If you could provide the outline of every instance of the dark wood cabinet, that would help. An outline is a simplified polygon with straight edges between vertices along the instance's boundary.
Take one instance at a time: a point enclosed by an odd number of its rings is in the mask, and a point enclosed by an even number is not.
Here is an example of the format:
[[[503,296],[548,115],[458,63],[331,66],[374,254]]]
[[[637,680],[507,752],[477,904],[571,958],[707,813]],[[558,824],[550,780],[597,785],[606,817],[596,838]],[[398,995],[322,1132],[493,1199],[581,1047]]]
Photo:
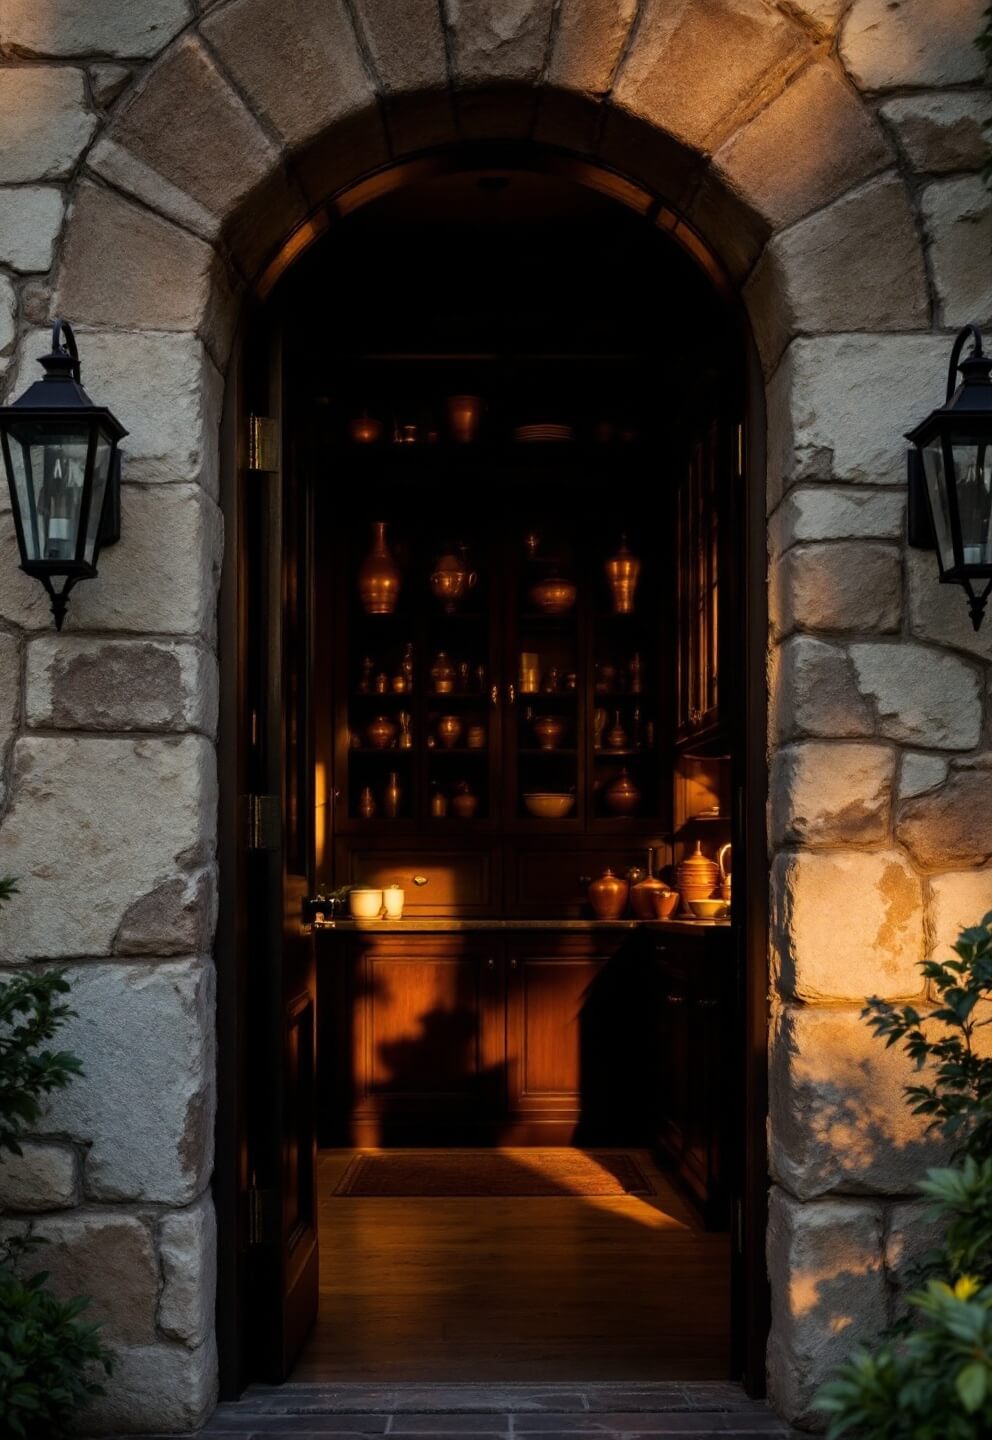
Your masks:
[[[732,1069],[728,1049],[731,1037],[729,1017],[733,993],[731,930],[716,928],[691,936],[674,936],[652,942],[658,1001],[654,1022],[657,1062],[655,1135],[657,1146],[697,1202],[708,1226],[722,1229],[727,1223],[727,1192],[725,1174],[729,1105],[727,1086]]]

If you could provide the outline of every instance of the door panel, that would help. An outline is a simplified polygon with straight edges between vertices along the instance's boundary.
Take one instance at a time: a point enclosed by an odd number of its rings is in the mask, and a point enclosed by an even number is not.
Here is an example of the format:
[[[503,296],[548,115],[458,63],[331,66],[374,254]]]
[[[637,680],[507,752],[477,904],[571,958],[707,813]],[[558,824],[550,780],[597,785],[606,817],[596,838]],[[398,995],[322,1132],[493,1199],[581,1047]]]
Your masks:
[[[507,1006],[507,1079],[511,1115],[524,1116],[538,1112],[580,1118],[583,1095],[583,1042],[592,988],[609,956],[565,940],[532,947],[513,947],[510,953]]]

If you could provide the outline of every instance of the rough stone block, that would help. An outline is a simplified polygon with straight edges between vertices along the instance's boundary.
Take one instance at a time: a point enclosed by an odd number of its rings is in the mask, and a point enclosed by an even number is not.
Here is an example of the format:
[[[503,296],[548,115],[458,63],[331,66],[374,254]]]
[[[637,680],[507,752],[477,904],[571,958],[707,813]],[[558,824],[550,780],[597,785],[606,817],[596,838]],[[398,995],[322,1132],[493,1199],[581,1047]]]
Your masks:
[[[137,898],[126,910],[113,942],[113,954],[159,956],[209,953],[212,945],[217,915],[216,869],[207,867],[192,875],[164,881],[148,893]]]
[[[0,262],[21,273],[46,272],[52,264],[55,241],[62,223],[64,204],[62,191],[52,186],[21,186],[0,190]]]
[[[453,142],[458,138],[452,94],[448,91],[391,93],[386,99],[384,107],[395,155],[401,155]]]
[[[535,82],[543,72],[548,47],[553,7],[552,0],[479,0],[473,3],[462,0],[448,0],[447,9],[452,64],[458,85],[467,86],[519,81]]]
[[[9,278],[0,272],[0,357],[10,357],[13,351],[17,327],[17,294]]]
[[[895,133],[902,151],[915,171],[932,174],[982,169],[986,163],[992,131],[992,101],[986,91],[963,92],[953,91],[936,92],[896,97],[881,107],[880,113]]]
[[[31,0],[3,0],[0,4],[0,32],[4,44],[35,55],[62,57],[84,56],[96,53],[120,57],[146,58],[157,54],[190,19],[188,0],[132,0],[123,6],[116,0],[61,0],[56,16],[44,5]]]
[[[974,42],[981,29],[984,0],[942,0],[938,17],[930,0],[853,0],[839,34],[840,57],[856,85],[863,90],[874,91],[904,86],[948,86],[982,80],[984,60]]]
[[[941,961],[951,958],[952,948],[962,930],[977,925],[992,909],[992,867],[931,876],[929,887],[930,895],[928,927],[932,943],[931,952],[933,958]]]
[[[36,638],[28,647],[26,717],[29,726],[77,730],[201,731],[212,736],[216,727],[218,696],[217,666],[215,656],[202,645],[151,640],[110,640],[52,635]]]
[[[774,858],[771,875],[773,968],[780,993],[802,1001],[843,1000],[859,1001],[873,992],[886,998],[916,996],[924,986],[918,968],[924,953],[922,888],[920,880],[900,851],[857,852],[837,850],[779,854]]]
[[[801,62],[809,48],[809,36],[788,17],[757,0],[685,0],[674,6],[666,0],[649,0],[640,13],[638,25],[612,91],[617,103],[696,149],[713,148],[736,122],[757,108],[755,96],[773,91]]]
[[[81,70],[65,67],[0,67],[0,182],[27,182],[68,178],[78,158],[92,137],[98,119],[86,109],[84,75]]]
[[[901,805],[897,815],[896,836],[920,866],[931,871],[983,864],[992,857],[992,826],[988,823],[992,809],[992,767],[986,757],[984,762],[952,765],[948,780],[942,788],[914,798]]]
[[[871,736],[875,728],[871,707],[859,691],[851,659],[846,648],[805,636],[793,636],[780,647],[771,693],[774,738],[779,741],[807,736],[836,737]]]
[[[914,1271],[929,1252],[942,1244],[943,1228],[940,1222],[934,1219],[930,1201],[911,1201],[891,1205],[888,1210],[888,1225],[885,1239],[884,1260],[889,1286],[897,1290],[893,1298],[895,1318],[904,1314],[908,1309],[905,1300],[906,1292],[919,1287]]]
[[[797,543],[830,540],[901,540],[905,530],[905,496],[896,490],[849,486],[839,489],[818,485],[797,487],[789,491],[772,517],[769,527],[771,553],[776,556]]]
[[[980,737],[982,713],[980,686],[976,670],[963,659],[933,648],[908,642],[893,644],[857,642],[849,648],[859,688],[874,710],[880,736],[929,749],[967,750],[977,746]]]
[[[159,1271],[150,1228],[136,1217],[119,1213],[88,1213],[46,1218],[37,1222],[34,1230],[47,1241],[38,1265],[51,1274],[51,1289],[64,1301],[83,1294],[92,1298],[86,1318],[101,1324],[106,1341],[111,1344],[144,1344],[155,1342],[155,1317],[159,1286]]]
[[[203,33],[257,111],[291,147],[305,143],[344,116],[369,104],[373,98],[371,83],[365,71],[345,5],[339,0],[282,0],[275,6],[268,0],[238,0],[209,14],[202,23]]]
[[[882,1259],[882,1206],[862,1201],[840,1200],[799,1203],[775,1188],[771,1189],[767,1249],[773,1320],[768,1353],[769,1394],[773,1406],[790,1421],[822,1427],[823,1419],[809,1408],[817,1389],[846,1358],[855,1344],[873,1340],[886,1324],[886,1290]]]
[[[6,774],[10,748],[20,715],[21,693],[21,648],[16,636],[0,631],[0,807],[2,807],[6,794]]]
[[[598,95],[608,94],[618,64],[623,53],[637,9],[636,0],[608,0],[604,3],[590,5],[586,0],[562,0],[558,14],[548,75],[551,84]]]
[[[96,104],[105,110],[123,91],[132,78],[132,71],[124,65],[103,63],[89,66],[87,72],[89,78],[91,93]]]
[[[213,1332],[216,1282],[216,1224],[212,1200],[208,1194],[186,1209],[163,1217],[159,1227],[159,1250],[164,1281],[158,1310],[158,1324],[163,1335],[193,1348],[202,1345]]]
[[[937,181],[922,192],[921,207],[929,245],[930,264],[938,300],[940,320],[945,326],[955,328],[973,322],[988,324],[992,319],[992,196],[980,175]]]
[[[903,752],[900,771],[897,793],[900,800],[924,793],[943,784],[947,778],[949,763],[947,759],[939,756],[923,753]]]
[[[85,379],[88,389],[127,424],[129,433],[121,442],[125,479],[139,481],[186,481],[199,483],[213,499],[219,491],[217,441],[223,398],[223,379],[200,340],[193,334],[79,332],[79,339],[85,346]],[[35,361],[50,348],[50,329],[33,331],[20,345],[16,386],[23,390],[41,373]],[[102,566],[110,552],[101,557]]]
[[[228,216],[278,164],[276,149],[196,39],[185,37],[149,72],[146,80],[114,118],[108,136],[216,216]]]
[[[797,629],[845,634],[898,632],[901,627],[902,605],[902,579],[900,553],[896,547],[865,542],[838,542],[799,546],[786,552],[770,571],[770,613],[776,634],[786,635]]]
[[[75,317],[80,324],[159,331],[194,331],[208,326],[218,287],[226,287],[223,265],[215,251],[203,241],[141,207],[130,204],[114,192],[86,183],[79,188],[68,222],[67,241],[57,281],[56,308]],[[222,353],[226,346],[224,335],[210,335]]]
[[[773,845],[797,844],[807,846],[880,843],[888,838],[891,819],[891,801],[897,754],[891,746],[861,743],[812,741],[781,748],[773,757],[769,788],[771,803]]]
[[[905,433],[944,398],[940,376],[946,372],[947,346],[945,336],[846,335],[796,339],[790,345],[769,384],[768,447],[768,502],[773,506],[788,486],[802,479],[825,480],[836,479],[905,486]]]
[[[815,1199],[829,1193],[911,1194],[927,1167],[945,1162],[950,1148],[940,1137],[927,1133],[926,1118],[911,1115],[903,1087],[920,1081],[919,1073],[900,1047],[888,1048],[873,1036],[857,1008],[787,1006],[780,1014],[771,1043],[770,1096],[770,1159],[773,1178],[801,1200]]]
[[[222,220],[109,137],[101,137],[88,153],[86,162],[88,171],[106,181],[116,190],[141,202],[160,215],[174,221],[210,243],[215,242],[222,228]]]
[[[833,64],[818,60],[809,66],[746,126],[739,130],[715,152],[713,171],[737,194],[746,198],[775,230],[823,206],[853,186],[893,164],[894,152],[879,124]]]
[[[822,27],[827,32],[832,31],[848,6],[849,0],[797,0],[794,8]]]
[[[114,1375],[106,1386],[106,1394],[93,1402],[86,1412],[87,1427],[97,1427],[100,1434],[128,1434],[147,1433],[150,1425],[157,1431],[167,1431],[174,1434],[198,1431],[217,1403],[217,1358],[213,1338],[193,1351],[174,1342],[116,1349]]]
[[[357,0],[355,10],[359,26],[381,84],[387,93],[444,89],[447,84],[447,66],[440,8],[433,0],[408,0],[401,6],[384,5],[375,0]]]
[[[22,1153],[20,1157],[5,1150],[0,1158],[0,1210],[25,1213],[64,1209],[75,1206],[78,1198],[77,1156],[71,1146],[26,1140],[21,1142]]]
[[[905,185],[898,176],[888,175],[870,181],[773,238],[745,288],[745,299],[766,370],[771,371],[789,340],[797,333],[810,334],[851,331],[903,331],[929,328],[929,302],[922,250]],[[879,254],[885,255],[885,265],[879,266]]]
[[[987,663],[992,663],[992,628],[987,623],[979,632],[974,630],[968,611],[965,593],[959,585],[939,583],[936,555],[932,552],[907,549],[904,556],[910,629],[913,635],[921,639],[970,653]]]
[[[214,1037],[214,973],[211,963],[188,960],[157,964],[93,963],[69,969],[73,1004],[78,1015],[63,1028],[61,1043],[83,1059],[84,1075],[55,1097],[43,1122],[46,1133],[65,1134],[89,1146],[83,1173],[84,1192],[90,1201],[152,1202],[172,1206],[187,1206],[203,1192],[210,1178],[213,1151],[215,1042]]]
[[[0,941],[0,957],[7,961],[109,953],[127,909],[169,880],[179,879],[212,859],[216,819],[216,769],[213,745],[203,737],[129,739],[26,736],[15,742],[10,801],[2,829],[4,869],[20,877],[20,894],[5,916]]]

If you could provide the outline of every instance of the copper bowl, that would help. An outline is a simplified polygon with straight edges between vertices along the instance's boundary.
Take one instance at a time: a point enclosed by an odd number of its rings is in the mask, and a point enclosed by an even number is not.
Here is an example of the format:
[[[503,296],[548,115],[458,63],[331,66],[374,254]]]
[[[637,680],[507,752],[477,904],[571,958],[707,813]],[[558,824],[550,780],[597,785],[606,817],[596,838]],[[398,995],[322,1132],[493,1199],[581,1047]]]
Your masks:
[[[524,794],[523,799],[528,813],[537,818],[560,819],[568,815],[575,806],[575,796],[567,793],[541,793],[534,792]]]
[[[667,919],[674,915],[678,908],[680,900],[679,892],[667,889],[662,891],[655,891],[653,897],[655,918],[662,920]]]
[[[531,585],[528,596],[537,609],[548,615],[560,615],[568,613],[575,606],[577,590],[574,583],[560,578],[549,578]]]

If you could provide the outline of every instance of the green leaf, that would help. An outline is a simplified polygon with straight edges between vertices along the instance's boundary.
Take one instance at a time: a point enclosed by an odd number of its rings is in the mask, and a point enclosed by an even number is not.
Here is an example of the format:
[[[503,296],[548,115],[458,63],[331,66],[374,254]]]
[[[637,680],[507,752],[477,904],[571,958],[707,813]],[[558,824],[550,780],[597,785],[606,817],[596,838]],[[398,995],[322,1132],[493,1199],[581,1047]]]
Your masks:
[[[988,1372],[986,1367],[981,1361],[974,1361],[960,1370],[956,1379],[956,1388],[966,1412],[972,1415],[982,1407],[988,1392]]]

